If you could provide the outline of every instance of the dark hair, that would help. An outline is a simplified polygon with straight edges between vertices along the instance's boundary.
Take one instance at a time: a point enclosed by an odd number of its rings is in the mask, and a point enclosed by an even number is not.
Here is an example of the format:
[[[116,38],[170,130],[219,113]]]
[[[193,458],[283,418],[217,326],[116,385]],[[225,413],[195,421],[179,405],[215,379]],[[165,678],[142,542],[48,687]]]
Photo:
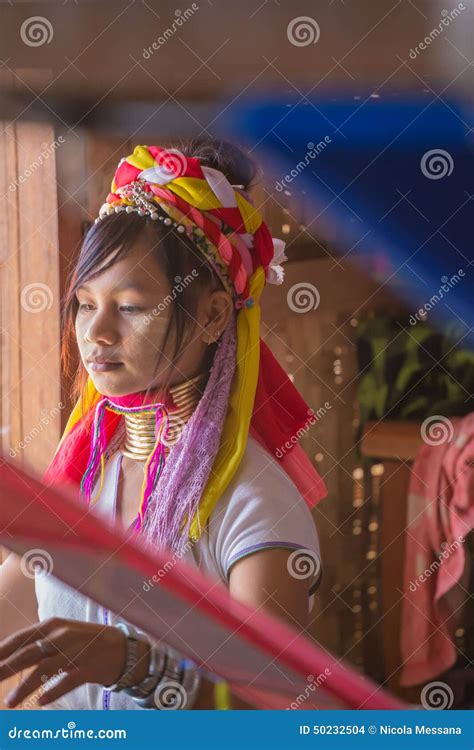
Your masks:
[[[79,305],[76,295],[77,288],[130,253],[139,239],[144,238],[149,241],[152,253],[164,271],[171,288],[176,284],[177,278],[184,279],[195,269],[199,271],[192,284],[184,286],[182,294],[171,303],[171,316],[163,344],[164,350],[172,332],[176,333],[174,350],[170,360],[174,364],[187,341],[186,337],[193,334],[199,296],[204,292],[223,288],[221,281],[191,239],[178,233],[175,228],[165,226],[159,221],[154,221],[148,216],[143,217],[134,212],[129,214],[122,212],[108,215],[90,227],[84,238],[77,262],[69,277],[62,310],[62,336],[61,360],[65,373],[70,376],[71,344],[75,339],[75,320]],[[255,163],[237,146],[228,142],[203,139],[195,139],[179,143],[174,147],[186,157],[198,157],[205,166],[217,169],[224,173],[232,185],[244,185],[245,192],[250,189],[257,174]],[[80,397],[84,398],[84,389],[88,374],[80,360],[71,386],[74,402]],[[205,365],[210,369],[217,345],[208,346],[208,359]],[[105,259],[119,248],[113,259],[105,265]],[[161,385],[164,389],[169,386],[170,374]],[[161,351],[156,364],[156,373],[163,355]]]

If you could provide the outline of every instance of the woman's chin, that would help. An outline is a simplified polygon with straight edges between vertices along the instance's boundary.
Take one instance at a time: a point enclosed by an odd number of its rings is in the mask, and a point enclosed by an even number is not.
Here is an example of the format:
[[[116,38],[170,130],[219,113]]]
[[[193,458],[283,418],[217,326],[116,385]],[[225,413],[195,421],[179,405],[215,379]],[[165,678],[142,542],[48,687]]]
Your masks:
[[[90,374],[93,384],[98,392],[105,396],[122,396],[137,392],[146,388],[132,379],[124,377],[124,373],[119,374],[119,370],[100,373],[96,372]]]

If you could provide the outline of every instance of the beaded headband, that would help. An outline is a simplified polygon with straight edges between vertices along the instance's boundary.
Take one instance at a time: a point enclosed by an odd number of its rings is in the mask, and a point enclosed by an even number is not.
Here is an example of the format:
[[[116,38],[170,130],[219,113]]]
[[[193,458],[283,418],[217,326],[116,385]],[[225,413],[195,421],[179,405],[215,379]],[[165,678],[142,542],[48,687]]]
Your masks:
[[[161,221],[165,227],[175,228],[179,234],[185,234],[192,239],[222,282],[225,289],[231,296],[235,297],[235,291],[226,267],[222,261],[216,248],[207,238],[203,231],[191,222],[185,223],[173,220],[166,212],[166,206],[162,203],[158,204],[151,199],[152,194],[146,181],[138,178],[124,188],[117,190],[127,202],[113,207],[107,202],[102,205],[98,217],[94,220],[96,224],[108,215],[117,214],[124,212],[128,214],[133,212],[142,217],[149,217],[154,221]],[[235,300],[235,306],[238,310],[242,305],[239,300]],[[244,185],[233,185],[234,188],[244,189]],[[168,207],[169,211],[176,214],[176,208]],[[247,300],[246,305],[251,307],[252,301]]]
[[[119,191],[131,203],[127,205],[126,204],[118,205],[114,207],[107,203],[103,204],[100,210],[99,215],[95,220],[95,224],[109,214],[116,213],[120,213],[124,211],[128,213],[136,212],[141,216],[149,215],[152,220],[159,220],[163,222],[165,226],[175,226],[180,233],[184,233],[187,229],[184,225],[172,220],[170,217],[157,211],[158,205],[149,199],[149,191],[146,181],[142,179],[137,179]]]

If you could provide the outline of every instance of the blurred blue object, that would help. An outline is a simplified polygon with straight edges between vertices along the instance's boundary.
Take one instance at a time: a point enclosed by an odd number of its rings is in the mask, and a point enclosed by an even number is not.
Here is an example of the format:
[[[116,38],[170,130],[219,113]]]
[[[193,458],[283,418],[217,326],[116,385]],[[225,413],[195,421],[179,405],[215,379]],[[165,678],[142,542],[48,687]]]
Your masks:
[[[448,320],[458,319],[467,333],[464,343],[474,344],[473,265],[474,165],[472,111],[460,102],[444,100],[431,99],[368,98],[362,101],[317,99],[289,102],[275,99],[237,100],[221,117],[222,132],[247,144],[274,181],[273,190],[277,201],[288,200],[283,191],[289,191],[294,211],[302,201],[312,209],[304,218],[310,232],[323,237],[329,233],[335,249],[352,261],[364,262],[369,273],[385,262],[385,280],[392,285],[414,312],[430,309],[429,318],[440,327]]]

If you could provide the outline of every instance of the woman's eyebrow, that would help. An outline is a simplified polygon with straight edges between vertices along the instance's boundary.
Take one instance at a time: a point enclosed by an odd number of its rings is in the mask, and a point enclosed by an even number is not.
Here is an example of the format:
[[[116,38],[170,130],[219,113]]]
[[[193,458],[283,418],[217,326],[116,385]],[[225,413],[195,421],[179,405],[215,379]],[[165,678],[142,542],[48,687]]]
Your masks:
[[[148,290],[143,286],[136,282],[124,281],[123,283],[118,285],[114,287],[114,291],[120,291],[131,290],[141,292],[145,292]],[[76,292],[82,290],[86,292],[91,291],[89,286],[84,283],[77,287]]]

